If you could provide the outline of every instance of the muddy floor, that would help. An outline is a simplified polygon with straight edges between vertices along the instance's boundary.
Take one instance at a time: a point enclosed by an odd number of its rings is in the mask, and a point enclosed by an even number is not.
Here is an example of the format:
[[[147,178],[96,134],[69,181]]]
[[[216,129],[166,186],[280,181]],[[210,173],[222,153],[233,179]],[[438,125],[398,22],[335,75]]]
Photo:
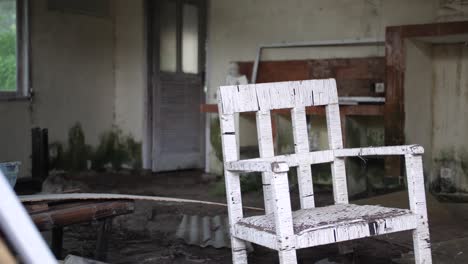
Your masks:
[[[184,214],[205,216],[226,215],[228,210],[222,206],[193,205],[140,201],[135,203],[135,213],[117,217],[113,221],[113,229],[111,233],[107,262],[120,264],[139,263],[231,263],[230,249],[226,248],[201,247],[188,245],[175,235]],[[102,174],[84,173],[73,175],[50,177],[43,189],[48,192],[66,192],[70,190],[83,192],[134,194],[163,196],[221,202],[226,202],[224,197],[213,193],[216,183],[205,179],[198,171],[181,172],[162,174],[106,173]],[[464,204],[456,204],[440,203],[429,195],[428,206],[431,228],[432,240],[434,244],[434,263],[468,263],[468,228],[468,206]],[[336,246],[323,246],[315,248],[300,250],[298,254],[299,263],[406,263],[397,260],[403,255],[411,259],[412,242],[410,233],[406,232],[393,235],[360,240],[353,242],[354,253],[341,257]],[[71,254],[93,258],[98,227],[98,222],[65,227],[64,234],[64,255]],[[353,202],[367,204],[378,204],[403,208],[407,207],[407,197],[405,191]],[[278,263],[276,252],[255,245],[253,252],[249,253],[250,263]],[[250,192],[243,195],[244,206],[263,207],[262,193]],[[332,203],[332,192],[326,189],[317,189],[316,199],[319,206]],[[293,192],[292,206],[297,208],[298,204],[297,193]],[[258,213],[252,210],[245,210],[246,216]],[[43,233],[48,240],[51,234]]]

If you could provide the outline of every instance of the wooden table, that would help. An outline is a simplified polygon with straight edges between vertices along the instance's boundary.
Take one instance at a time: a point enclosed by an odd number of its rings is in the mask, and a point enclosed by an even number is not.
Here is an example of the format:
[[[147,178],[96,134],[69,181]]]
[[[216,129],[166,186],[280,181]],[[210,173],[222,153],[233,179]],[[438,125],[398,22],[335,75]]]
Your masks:
[[[95,259],[105,261],[106,257],[109,234],[112,228],[112,218],[116,216],[132,213],[134,210],[134,200],[82,200],[80,201],[68,200],[66,201],[51,201],[25,202],[24,205],[38,229],[42,231],[52,230],[52,250],[58,259],[62,258],[63,227],[75,224],[86,223],[96,221],[100,221],[100,227],[97,236],[97,242]]]

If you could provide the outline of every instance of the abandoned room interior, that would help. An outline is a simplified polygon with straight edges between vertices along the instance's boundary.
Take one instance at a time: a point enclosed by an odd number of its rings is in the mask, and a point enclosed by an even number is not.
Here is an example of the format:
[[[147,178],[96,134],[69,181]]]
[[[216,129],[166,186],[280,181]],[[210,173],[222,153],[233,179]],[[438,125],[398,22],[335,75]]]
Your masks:
[[[103,0],[0,0],[0,176],[0,214],[0,263],[214,263],[318,263],[468,263],[468,138],[468,18],[468,0]]]

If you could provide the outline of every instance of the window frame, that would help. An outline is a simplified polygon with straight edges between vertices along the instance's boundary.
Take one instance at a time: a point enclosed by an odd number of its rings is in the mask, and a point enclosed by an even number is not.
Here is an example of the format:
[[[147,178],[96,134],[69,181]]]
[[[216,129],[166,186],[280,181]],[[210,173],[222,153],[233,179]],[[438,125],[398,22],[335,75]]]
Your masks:
[[[16,0],[16,14],[17,18],[16,25],[17,33],[16,46],[17,50],[16,67],[16,91],[0,91],[0,101],[9,100],[14,100],[29,99],[30,95],[30,41],[29,20],[30,16],[29,9],[29,0]]]
[[[160,28],[162,24],[160,15],[158,13],[158,20],[156,26],[155,24],[156,29],[155,33],[158,37],[155,44],[158,45],[158,51],[155,55],[155,61],[157,64],[155,69],[162,74],[174,74],[178,75],[183,74],[196,76],[204,73],[204,60],[203,49],[205,48],[203,40],[199,37],[204,34],[204,23],[201,18],[202,16],[206,16],[205,11],[206,7],[204,1],[196,0],[164,0],[166,1],[176,3],[176,50],[175,65],[176,63],[175,71],[167,71],[161,69],[161,49]],[[185,4],[197,7],[198,11],[198,23],[197,27],[198,31],[198,61],[197,65],[198,69],[197,73],[187,72],[183,71],[183,35],[183,8]],[[158,1],[155,6],[159,13],[161,9],[161,2]]]

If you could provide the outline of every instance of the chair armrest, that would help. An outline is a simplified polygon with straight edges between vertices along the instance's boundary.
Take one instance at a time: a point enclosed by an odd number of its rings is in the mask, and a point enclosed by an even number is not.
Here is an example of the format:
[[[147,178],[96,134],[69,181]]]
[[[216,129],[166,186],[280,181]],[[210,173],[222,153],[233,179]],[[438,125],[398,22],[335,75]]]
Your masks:
[[[225,169],[229,171],[244,172],[266,172],[281,173],[289,171],[289,165],[285,162],[279,162],[263,160],[256,159],[254,160],[244,160],[229,162],[225,163]]]
[[[342,149],[338,149],[334,150],[335,157],[345,157],[368,156],[380,156],[403,155],[422,155],[424,152],[424,148],[419,145],[404,145],[400,146],[394,146],[376,147],[356,148]]]

